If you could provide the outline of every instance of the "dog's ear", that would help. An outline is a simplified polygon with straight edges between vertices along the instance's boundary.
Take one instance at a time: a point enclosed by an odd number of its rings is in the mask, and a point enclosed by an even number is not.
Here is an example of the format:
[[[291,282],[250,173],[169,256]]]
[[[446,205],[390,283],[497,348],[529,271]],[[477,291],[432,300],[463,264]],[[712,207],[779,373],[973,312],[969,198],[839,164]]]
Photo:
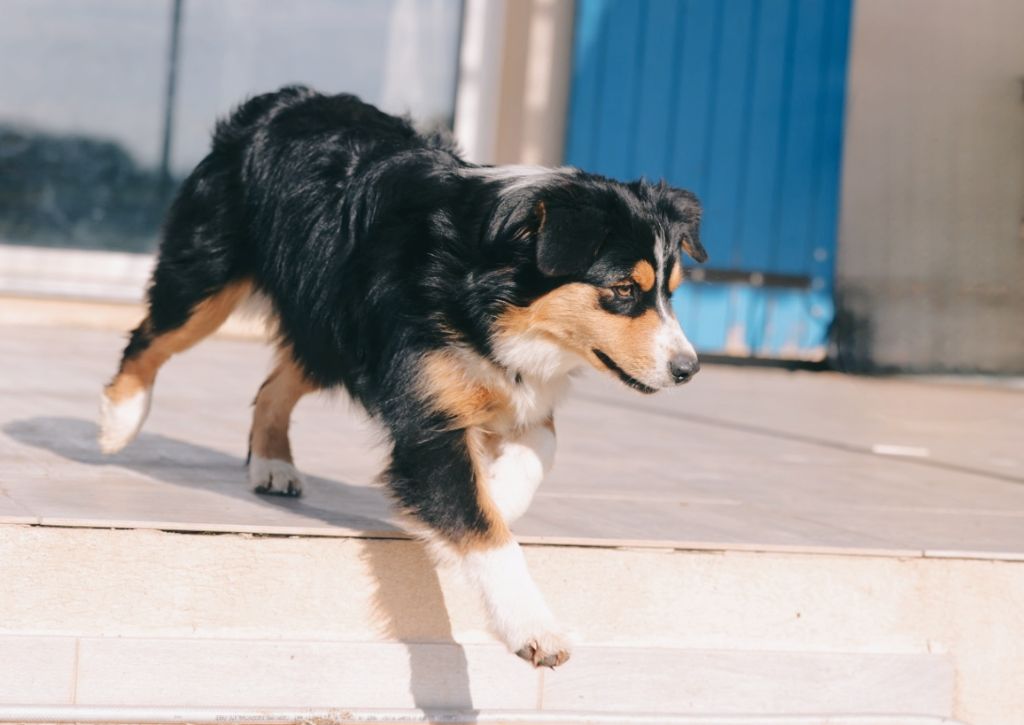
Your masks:
[[[700,202],[692,192],[663,185],[661,187],[670,208],[667,210],[673,222],[672,231],[679,236],[679,242],[684,252],[697,262],[702,263],[707,261],[708,255],[700,240],[700,228],[702,209]]]
[[[538,268],[545,276],[558,277],[582,273],[590,267],[607,235],[606,215],[603,211],[588,204],[567,204],[554,201],[539,200],[535,205],[533,220],[536,227],[532,232],[536,242],[536,259]]]

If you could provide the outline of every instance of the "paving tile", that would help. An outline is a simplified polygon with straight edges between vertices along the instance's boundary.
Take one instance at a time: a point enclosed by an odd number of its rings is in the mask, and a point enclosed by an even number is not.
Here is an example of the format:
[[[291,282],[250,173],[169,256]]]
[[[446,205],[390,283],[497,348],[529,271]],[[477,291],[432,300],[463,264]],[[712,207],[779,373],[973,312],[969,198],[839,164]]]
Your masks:
[[[3,477],[0,475],[0,523],[17,524],[37,524],[40,518],[22,503],[12,498],[4,487]]]
[[[83,638],[79,656],[78,703],[86,705],[227,707],[468,708],[534,708],[539,694],[539,674],[498,646],[473,645],[322,642],[277,642],[234,640]]]
[[[797,372],[709,365],[692,384],[643,400],[643,407],[706,425],[738,430],[759,430],[775,440],[813,440],[838,449],[854,447],[866,450],[879,443],[925,447],[934,459],[999,475],[1009,474],[1024,481],[1024,459],[1019,442],[1024,423],[1023,391],[1003,386],[964,385],[923,381],[913,377],[880,379],[831,373]],[[583,394],[624,406],[635,406],[638,401],[627,391],[604,386],[588,385]]]
[[[655,396],[639,396],[598,375],[583,375],[556,417],[559,441],[556,465],[516,532],[536,539],[647,542],[652,544],[894,551],[997,551],[1006,556],[1024,554],[1024,481],[1018,447],[1024,420],[1021,392],[708,365],[694,384]],[[162,371],[150,420],[141,437],[116,457],[103,457],[96,448],[96,400],[124,342],[121,332],[14,326],[0,338],[0,358],[15,361],[0,376],[4,404],[0,418],[0,521],[33,520],[63,525],[115,525],[326,534],[395,531],[387,499],[374,484],[387,453],[378,430],[343,394],[311,396],[299,405],[292,430],[298,466],[309,476],[308,494],[298,501],[254,496],[245,483],[244,459],[252,394],[267,372],[270,350],[256,342],[212,340],[172,360]],[[869,452],[876,443],[927,447],[929,459],[909,461]]]
[[[76,660],[76,640],[70,637],[12,636],[0,636],[0,704],[35,705],[63,705],[73,704]]]
[[[1024,516],[1009,516],[996,513],[978,514],[970,512],[931,512],[888,510],[847,510],[843,511],[817,511],[808,515],[823,526],[841,526],[853,531],[888,531],[887,539],[901,547],[925,550],[955,550],[970,552],[1017,555],[1023,553],[1021,544],[1024,537]]]
[[[210,484],[199,477],[182,481],[183,470],[171,467],[149,469],[152,477],[123,472],[112,466],[106,475],[85,478],[73,476],[23,478],[8,488],[9,497],[26,511],[41,512],[40,522],[54,525],[73,525],[76,520],[83,525],[106,525],[174,528],[179,524],[188,524],[190,529],[204,525],[221,527],[234,525],[252,530],[268,527],[299,529],[321,529],[342,528],[349,532],[375,532],[396,530],[386,500],[379,490],[363,487],[352,487],[320,479],[311,479],[305,495],[298,499],[263,496],[251,491],[242,471],[233,470],[230,483],[221,478]]]
[[[870,547],[886,549],[899,548],[897,542],[887,536],[884,530],[860,530],[789,515],[785,510],[744,505],[684,504],[641,500],[608,502],[603,500],[547,501],[514,526],[514,531],[525,536],[541,536],[556,532],[560,536],[610,540],[641,539],[651,541],[663,541],[667,546],[700,542],[728,547],[732,543],[754,542],[766,546],[807,547]]]
[[[882,713],[909,712],[920,715],[952,716],[955,677],[951,663],[939,655],[690,651],[663,649],[580,648],[573,656],[572,666],[544,673],[543,700],[544,710],[609,711],[652,713],[688,712],[726,714],[818,714],[826,712],[853,712],[863,715]]]

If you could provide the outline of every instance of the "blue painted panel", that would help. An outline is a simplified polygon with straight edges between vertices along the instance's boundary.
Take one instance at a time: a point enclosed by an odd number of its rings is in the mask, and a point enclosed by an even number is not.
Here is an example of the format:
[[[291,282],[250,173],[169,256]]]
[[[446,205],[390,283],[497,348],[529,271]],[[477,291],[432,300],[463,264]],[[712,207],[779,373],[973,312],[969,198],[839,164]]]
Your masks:
[[[617,178],[660,178],[697,192],[705,204],[704,239],[712,268],[807,275],[814,281],[810,290],[766,290],[745,285],[688,284],[677,294],[676,311],[688,333],[701,350],[748,350],[750,354],[800,356],[821,349],[832,313],[831,292],[838,207],[847,47],[852,0],[578,0],[572,89],[566,153],[568,163]]]
[[[673,117],[670,99],[673,95],[675,74],[673,64],[664,62],[666,58],[674,58],[680,39],[682,3],[675,0],[649,0],[643,3],[645,7],[645,21],[642,39],[643,54],[639,71],[637,109],[643,109],[637,116],[635,132],[629,142],[631,168],[641,168],[650,178],[665,178],[671,175],[670,158],[663,145],[648,143],[647,139],[667,139],[672,129]]]
[[[825,14],[828,3],[817,0],[798,0],[796,7],[796,32],[794,40],[792,72],[787,93],[779,100],[787,108],[787,120],[783,142],[782,162],[776,188],[775,220],[771,230],[771,258],[767,269],[776,272],[799,273],[805,270],[809,261],[806,256],[811,218],[814,212],[814,156],[816,136],[820,129],[818,99],[822,69],[820,64]]]
[[[742,193],[736,205],[744,211],[737,215],[739,228],[733,247],[738,247],[740,258],[736,266],[746,269],[767,270],[770,259],[770,246],[765,244],[766,234],[772,227],[777,203],[777,177],[783,145],[782,139],[786,126],[788,108],[780,106],[779,101],[788,85],[792,70],[792,47],[796,29],[796,13],[792,0],[765,0],[757,35],[751,57],[756,59],[749,117],[746,153],[746,171],[741,181]]]
[[[630,149],[636,132],[638,78],[642,51],[643,12],[646,8],[646,2],[616,2],[609,6],[603,44],[602,68],[600,73],[601,87],[595,118],[597,147],[591,150],[591,158],[599,157],[605,174],[617,178],[625,178],[632,174]]]
[[[714,52],[722,21],[721,13],[717,12],[717,4],[700,0],[684,0],[680,5],[677,34],[681,39],[672,58],[668,59],[676,73],[671,102],[672,122],[668,138],[664,140],[665,152],[672,171],[666,178],[675,184],[700,192],[706,185],[709,166],[708,150],[712,123],[711,111],[717,86],[714,82],[717,71],[717,56]],[[663,142],[660,138],[650,138],[644,142],[655,147]],[[585,5],[578,7],[581,12],[586,10]],[[570,156],[569,163],[576,163]]]
[[[595,135],[594,121],[596,117],[597,103],[601,85],[601,64],[599,60],[602,52],[606,25],[607,6],[611,4],[611,0],[588,0],[586,11],[579,12],[576,17],[573,53],[572,97],[566,126],[573,131],[567,134],[566,158],[580,159],[579,165],[589,165],[591,161],[591,150]]]
[[[744,175],[747,152],[744,135],[749,112],[750,82],[753,76],[752,61],[755,55],[749,52],[759,5],[748,0],[720,0],[715,4],[718,12],[727,20],[719,22],[714,62],[717,69],[715,80],[717,87],[710,109],[712,120],[707,151],[709,158],[701,193],[705,211],[703,233],[708,239],[721,240],[719,264],[725,267],[739,266],[739,251],[735,244],[739,215],[735,213],[738,192]]]
[[[843,122],[846,62],[850,28],[849,9],[832,6],[827,28],[828,38],[825,50],[821,103],[822,129],[817,191],[813,208],[815,214],[812,226],[811,273],[815,284],[821,289],[830,286],[834,268],[835,238],[838,226],[841,168],[843,145]]]

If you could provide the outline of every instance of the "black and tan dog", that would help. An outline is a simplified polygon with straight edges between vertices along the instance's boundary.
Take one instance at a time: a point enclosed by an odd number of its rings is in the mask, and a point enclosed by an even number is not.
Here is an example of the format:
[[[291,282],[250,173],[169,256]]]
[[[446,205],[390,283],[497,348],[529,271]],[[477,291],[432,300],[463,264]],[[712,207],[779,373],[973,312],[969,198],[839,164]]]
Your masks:
[[[645,394],[688,381],[699,369],[697,358],[673,314],[669,298],[682,279],[682,251],[701,262],[706,257],[698,237],[700,207],[693,194],[661,184],[621,183],[570,168],[492,167],[467,164],[443,139],[419,136],[407,121],[381,112],[350,95],[329,96],[293,86],[247,101],[215,130],[212,149],[185,182],[169,214],[148,296],[149,315],[132,334],[117,375],[103,393],[100,444],[105,452],[117,452],[136,436],[148,412],[155,377],[162,363],[216,330],[236,306],[252,294],[269,298],[277,329],[277,363],[256,397],[250,444],[249,479],[259,493],[299,495],[303,480],[293,464],[288,437],[290,413],[303,394],[342,386],[385,426],[393,449],[385,483],[416,532],[457,560],[482,593],[496,633],[513,651],[536,665],[559,665],[569,657],[569,644],[532,580],[508,525],[525,511],[555,452],[553,413],[572,371],[588,363]]]

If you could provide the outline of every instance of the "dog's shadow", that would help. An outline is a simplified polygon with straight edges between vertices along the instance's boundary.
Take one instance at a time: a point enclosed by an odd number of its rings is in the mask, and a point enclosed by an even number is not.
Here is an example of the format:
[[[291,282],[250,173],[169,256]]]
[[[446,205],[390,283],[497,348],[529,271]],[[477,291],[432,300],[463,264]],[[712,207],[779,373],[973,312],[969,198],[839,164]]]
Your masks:
[[[394,525],[379,516],[381,493],[372,488],[307,475],[307,482],[317,493],[317,498],[332,505],[312,504],[307,499],[254,494],[245,482],[245,460],[220,451],[155,433],[141,433],[128,449],[112,457],[101,454],[96,445],[97,426],[89,421],[65,417],[37,417],[9,422],[2,430],[20,444],[48,451],[85,466],[119,466],[163,483],[207,491],[289,511],[330,524],[367,532],[398,532]],[[411,695],[416,707],[426,710],[451,709],[474,713],[466,654],[454,640],[440,583],[433,563],[420,543],[406,542],[396,567],[395,547],[380,544],[363,546],[362,555],[377,583],[374,600],[380,627],[388,636],[406,644],[409,654]],[[437,647],[423,646],[424,634],[449,646]],[[409,602],[417,602],[416,608],[409,608]],[[438,682],[444,682],[443,691],[439,691]]]

